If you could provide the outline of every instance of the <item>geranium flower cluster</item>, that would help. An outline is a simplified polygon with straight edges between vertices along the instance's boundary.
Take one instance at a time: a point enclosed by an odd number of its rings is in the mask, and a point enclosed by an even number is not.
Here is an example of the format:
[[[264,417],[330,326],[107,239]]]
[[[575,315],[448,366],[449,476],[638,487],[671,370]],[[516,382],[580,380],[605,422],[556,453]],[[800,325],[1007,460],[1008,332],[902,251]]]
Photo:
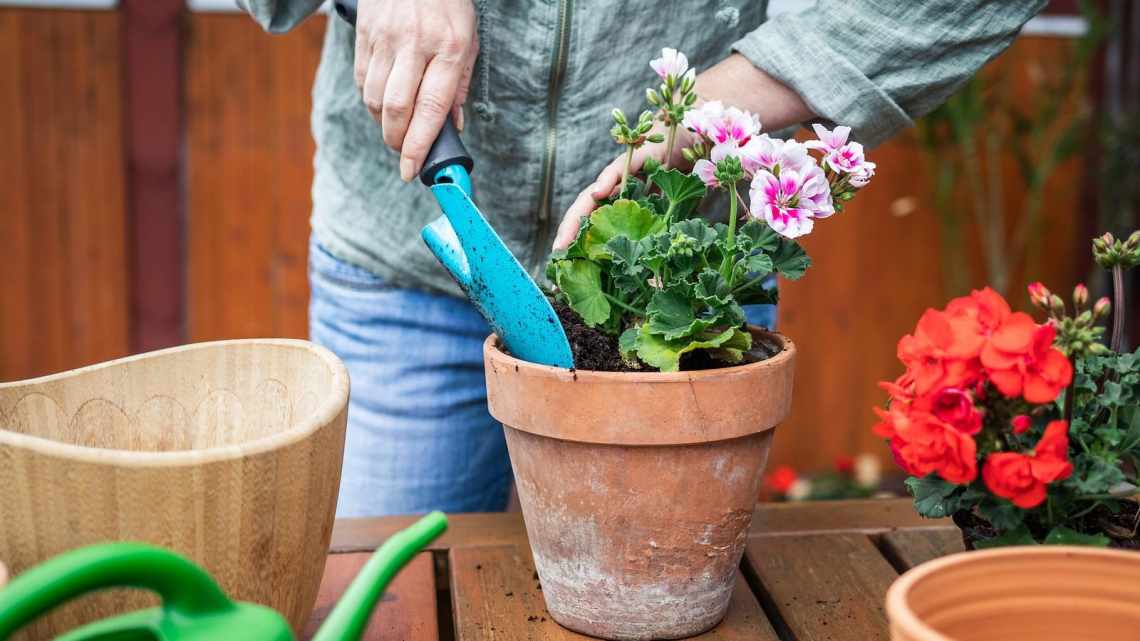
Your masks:
[[[818,139],[803,143],[771,137],[761,132],[761,124],[755,115],[712,100],[686,113],[681,124],[698,139],[698,143],[687,151],[686,157],[695,160],[694,172],[708,187],[735,190],[734,178],[748,181],[750,201],[747,212],[751,217],[765,222],[776,232],[790,239],[811,233],[815,220],[827,218],[842,208],[842,202],[850,199],[855,191],[867,185],[875,172],[875,163],[866,160],[862,144],[848,141],[851,129],[841,125],[830,131],[817,123],[814,128]]]
[[[952,484],[968,484],[977,479],[979,464],[984,485],[991,493],[1027,510],[1044,502],[1048,484],[1070,477],[1073,468],[1068,459],[1068,424],[1061,419],[1049,422],[1037,442],[1026,448],[1021,437],[1033,426],[1033,417],[1045,414],[1072,380],[1074,370],[1065,355],[1053,345],[1057,330],[1054,323],[1037,324],[1029,314],[1012,311],[1004,298],[989,287],[952,301],[943,310],[926,310],[913,333],[903,337],[898,344],[898,357],[907,370],[898,380],[881,384],[892,395],[888,409],[876,409],[881,420],[873,430],[887,440],[898,465],[917,478],[935,474]]]

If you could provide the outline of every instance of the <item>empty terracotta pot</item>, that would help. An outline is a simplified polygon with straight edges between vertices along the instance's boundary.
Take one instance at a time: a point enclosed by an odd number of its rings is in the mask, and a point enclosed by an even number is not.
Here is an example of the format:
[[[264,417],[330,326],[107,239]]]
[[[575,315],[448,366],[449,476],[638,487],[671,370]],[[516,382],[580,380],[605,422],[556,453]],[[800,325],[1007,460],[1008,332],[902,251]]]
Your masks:
[[[493,335],[484,346],[490,412],[503,423],[531,548],[548,610],[556,621],[572,630],[607,639],[672,639],[695,635],[714,627],[725,615],[756,501],[775,425],[787,415],[791,399],[795,347],[787,338],[752,328],[754,339],[779,347],[779,354],[764,361],[721,369],[673,373],[618,373],[565,370],[521,361],[501,352]]]
[[[903,575],[891,586],[886,599],[892,641],[1113,641],[1140,640],[1140,553],[1067,546],[1031,546],[961,553],[922,564]]]
[[[348,393],[347,370],[331,352],[302,340],[244,340],[191,345],[145,354],[32,380],[0,384],[0,553],[13,575],[62,552],[99,541],[142,541],[175,550],[201,564],[232,598],[265,604],[282,613],[299,632],[311,613],[323,571],[334,518],[342,457]],[[80,624],[155,603],[140,592],[121,591],[91,595],[70,604],[25,628],[22,639],[49,639]]]

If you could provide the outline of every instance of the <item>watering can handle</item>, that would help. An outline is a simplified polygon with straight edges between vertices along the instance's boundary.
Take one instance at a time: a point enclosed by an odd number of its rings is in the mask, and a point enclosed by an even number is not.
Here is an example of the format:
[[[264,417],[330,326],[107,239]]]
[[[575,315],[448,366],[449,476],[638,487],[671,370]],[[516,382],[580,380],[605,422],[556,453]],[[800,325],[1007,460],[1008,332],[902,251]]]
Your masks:
[[[423,184],[430,187],[437,182],[437,178],[442,170],[451,166],[460,165],[469,175],[473,169],[473,160],[466,149],[450,116],[445,118],[441,129],[431,147],[420,171],[419,176]],[[336,13],[350,24],[356,24],[358,0],[335,0],[334,5]]]
[[[198,616],[232,610],[234,605],[205,571],[185,558],[161,548],[133,543],[113,543],[85,547],[57,556],[21,574],[0,592],[0,641],[4,640],[23,626],[55,607],[89,592],[112,587],[134,587],[157,592],[162,598],[165,610],[191,616]]]

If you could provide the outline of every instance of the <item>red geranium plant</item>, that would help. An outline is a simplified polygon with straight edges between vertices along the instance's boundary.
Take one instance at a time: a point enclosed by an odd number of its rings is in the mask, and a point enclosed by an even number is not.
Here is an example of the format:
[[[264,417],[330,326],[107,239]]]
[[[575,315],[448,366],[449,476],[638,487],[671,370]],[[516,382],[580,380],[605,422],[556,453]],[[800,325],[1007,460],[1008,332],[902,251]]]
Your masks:
[[[1073,293],[1073,316],[1069,316],[1064,302],[1038,282],[1029,287],[1030,300],[1049,317],[1040,324],[1029,314],[1012,311],[1007,301],[989,287],[952,301],[942,310],[926,310],[913,333],[900,339],[897,355],[907,369],[899,379],[881,384],[891,397],[873,430],[887,440],[897,463],[912,476],[907,483],[919,513],[932,517],[953,516],[972,547],[1045,542],[1136,546],[1140,514],[1134,499],[1140,467],[1140,353],[1121,353],[1124,327],[1123,271],[1140,262],[1140,231],[1123,242],[1106,235],[1093,242],[1096,261],[1112,271],[1117,301],[1112,349],[1100,342],[1111,304],[1107,296],[1089,308],[1087,288],[1080,284]]]

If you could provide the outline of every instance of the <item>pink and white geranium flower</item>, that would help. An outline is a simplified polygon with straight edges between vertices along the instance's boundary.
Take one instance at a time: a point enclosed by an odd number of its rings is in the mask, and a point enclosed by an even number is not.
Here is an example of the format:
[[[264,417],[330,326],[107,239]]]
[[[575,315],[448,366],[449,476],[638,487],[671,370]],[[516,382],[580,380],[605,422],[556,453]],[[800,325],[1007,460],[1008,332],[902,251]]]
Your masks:
[[[861,189],[867,186],[875,173],[876,163],[865,161],[860,169],[852,173],[849,180],[849,184],[856,189]]]
[[[740,147],[746,145],[751,138],[759,133],[761,126],[758,118],[752,114],[734,107],[724,107],[720,101],[711,101],[687,112],[681,125],[716,145],[730,143]]]
[[[697,176],[710,188],[718,188],[720,184],[715,175],[717,163],[729,157],[735,157],[740,158],[743,165],[744,159],[742,153],[744,149],[731,141],[714,146],[711,151],[709,159],[698,159],[693,168],[693,174]]]
[[[814,141],[809,141],[805,144],[808,148],[821,150],[829,152],[840,148],[847,144],[851,128],[847,126],[838,126],[833,130],[829,130],[819,124],[813,124],[813,129],[818,139]]]
[[[663,48],[661,52],[661,57],[650,61],[650,66],[664,82],[670,75],[676,80],[680,80],[689,70],[687,57],[682,53],[675,49],[671,48]]]
[[[802,170],[780,169],[779,176],[763,168],[754,175],[749,193],[751,200],[750,214],[765,221],[774,231],[788,238],[796,238],[810,233],[816,218],[825,218],[834,213],[829,184],[823,171],[817,165],[809,164]]]
[[[809,154],[808,149],[805,145],[794,140],[784,140],[772,138],[765,134],[751,138],[742,149],[740,155],[743,167],[748,174],[755,174],[760,168],[775,172],[779,168],[799,171],[809,164],[814,164],[814,160]]]
[[[825,154],[824,160],[831,169],[838,173],[856,174],[863,175],[868,181],[874,170],[874,164],[866,161],[864,155],[864,148],[860,143],[847,141],[852,128],[845,126],[838,126],[833,130],[829,130],[818,124],[813,124],[813,128],[819,140],[806,142],[808,148],[822,150]]]

